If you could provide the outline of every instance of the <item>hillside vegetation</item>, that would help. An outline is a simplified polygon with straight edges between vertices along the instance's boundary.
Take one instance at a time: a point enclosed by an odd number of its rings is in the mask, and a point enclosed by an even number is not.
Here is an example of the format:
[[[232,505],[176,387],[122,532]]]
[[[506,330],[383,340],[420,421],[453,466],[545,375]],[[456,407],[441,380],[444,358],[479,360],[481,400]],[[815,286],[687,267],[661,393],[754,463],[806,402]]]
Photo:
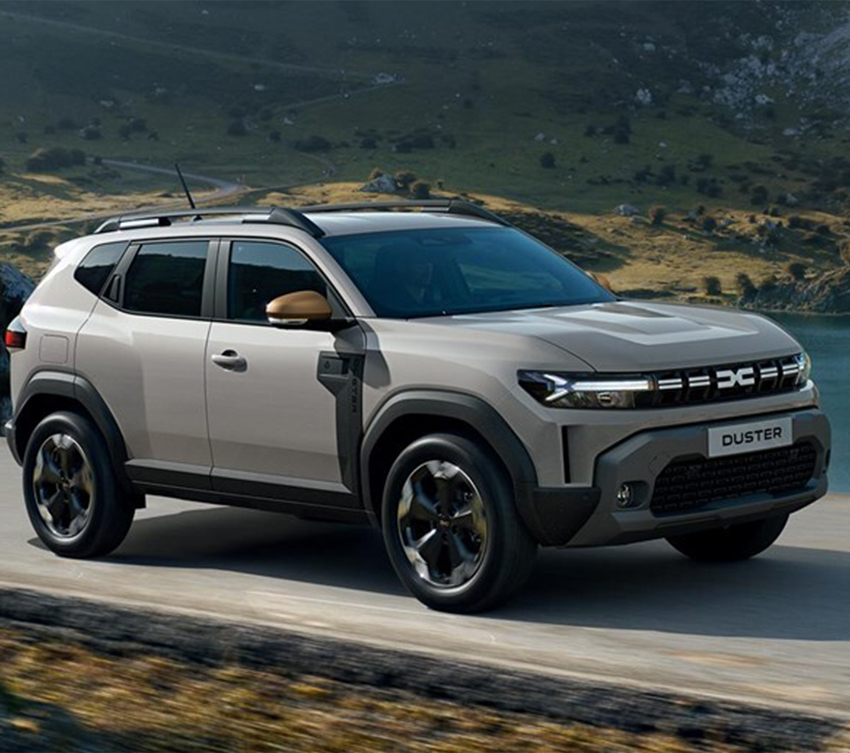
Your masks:
[[[411,170],[438,193],[473,193],[533,208],[534,224],[590,268],[609,275],[616,289],[639,294],[735,300],[751,287],[812,278],[843,268],[850,194],[848,53],[847,3],[782,2],[521,2],[409,2],[400,3],[341,2],[311,3],[30,3],[0,2],[0,101],[4,102],[0,123],[0,226],[116,208],[154,203],[178,187],[169,178],[91,163],[100,157],[168,165],[178,158],[188,170],[257,187],[362,182],[375,166],[392,173]],[[59,148],[86,152],[87,164],[46,167],[34,152]],[[0,247],[3,258],[29,259],[26,235],[12,233]]]

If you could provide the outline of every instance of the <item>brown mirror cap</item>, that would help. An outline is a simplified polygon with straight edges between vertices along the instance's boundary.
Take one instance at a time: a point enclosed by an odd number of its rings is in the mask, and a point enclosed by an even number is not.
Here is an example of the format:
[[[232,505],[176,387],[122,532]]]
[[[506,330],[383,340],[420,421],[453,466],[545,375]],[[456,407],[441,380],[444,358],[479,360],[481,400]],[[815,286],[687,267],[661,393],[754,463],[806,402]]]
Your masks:
[[[270,322],[284,324],[289,323],[293,324],[312,321],[330,320],[332,316],[332,310],[327,298],[314,291],[298,291],[274,298],[266,307],[266,315]]]

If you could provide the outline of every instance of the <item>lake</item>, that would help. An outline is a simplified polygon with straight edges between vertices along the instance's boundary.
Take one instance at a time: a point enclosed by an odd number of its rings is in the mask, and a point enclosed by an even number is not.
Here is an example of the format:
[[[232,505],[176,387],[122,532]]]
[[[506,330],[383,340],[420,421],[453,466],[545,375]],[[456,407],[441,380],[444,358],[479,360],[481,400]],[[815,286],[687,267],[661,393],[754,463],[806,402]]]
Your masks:
[[[833,435],[833,448],[829,474],[831,491],[850,492],[850,316],[821,316],[804,314],[770,313],[770,317],[776,320],[799,340],[813,360],[813,376],[821,391],[823,407],[831,420]]]

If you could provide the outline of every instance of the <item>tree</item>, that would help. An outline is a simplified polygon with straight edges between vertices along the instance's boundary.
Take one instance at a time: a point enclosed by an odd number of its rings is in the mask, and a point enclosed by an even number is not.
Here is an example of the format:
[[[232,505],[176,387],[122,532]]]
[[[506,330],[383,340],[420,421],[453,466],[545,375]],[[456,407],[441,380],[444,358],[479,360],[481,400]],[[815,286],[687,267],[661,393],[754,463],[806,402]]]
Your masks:
[[[542,154],[540,158],[540,164],[542,168],[550,169],[555,167],[555,155],[551,152],[547,151]]]
[[[712,233],[716,230],[717,226],[717,222],[715,218],[709,216],[704,219],[702,223],[702,228],[704,232],[708,233]]]
[[[666,215],[666,209],[662,206],[655,206],[650,209],[649,214],[650,220],[652,225],[658,226],[662,224],[664,220]]]
[[[417,179],[417,175],[411,171],[407,170],[403,170],[396,173],[394,177],[396,184],[402,189],[407,190]]]
[[[269,132],[268,137],[269,141],[274,143],[278,143],[281,141],[282,135],[279,130],[273,130]]]
[[[706,276],[703,281],[705,292],[711,296],[719,296],[722,292],[722,287],[721,282],[717,276]]]
[[[787,271],[794,280],[801,281],[805,279],[807,270],[806,265],[800,262],[791,262],[787,267]]]
[[[743,298],[751,298],[756,292],[756,287],[749,275],[743,272],[739,272],[736,276],[736,287],[740,296]]]
[[[423,200],[430,198],[430,184],[424,181],[419,180],[414,182],[410,188],[413,198]]]
[[[6,166],[5,162],[1,157],[0,159],[0,174],[4,172]]]

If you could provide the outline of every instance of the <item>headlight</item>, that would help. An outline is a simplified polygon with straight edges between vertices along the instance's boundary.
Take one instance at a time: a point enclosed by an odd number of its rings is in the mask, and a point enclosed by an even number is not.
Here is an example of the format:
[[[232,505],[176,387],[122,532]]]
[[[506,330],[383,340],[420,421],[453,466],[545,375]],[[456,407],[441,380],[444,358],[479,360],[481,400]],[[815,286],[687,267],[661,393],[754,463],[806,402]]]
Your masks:
[[[812,364],[811,359],[807,353],[804,351],[794,356],[794,360],[799,368],[797,380],[797,385],[802,385],[806,384],[810,377]]]
[[[548,407],[567,408],[638,408],[643,402],[640,396],[651,396],[654,384],[651,378],[644,376],[619,376],[610,378],[546,372],[521,371],[518,375],[520,385],[537,400]]]

